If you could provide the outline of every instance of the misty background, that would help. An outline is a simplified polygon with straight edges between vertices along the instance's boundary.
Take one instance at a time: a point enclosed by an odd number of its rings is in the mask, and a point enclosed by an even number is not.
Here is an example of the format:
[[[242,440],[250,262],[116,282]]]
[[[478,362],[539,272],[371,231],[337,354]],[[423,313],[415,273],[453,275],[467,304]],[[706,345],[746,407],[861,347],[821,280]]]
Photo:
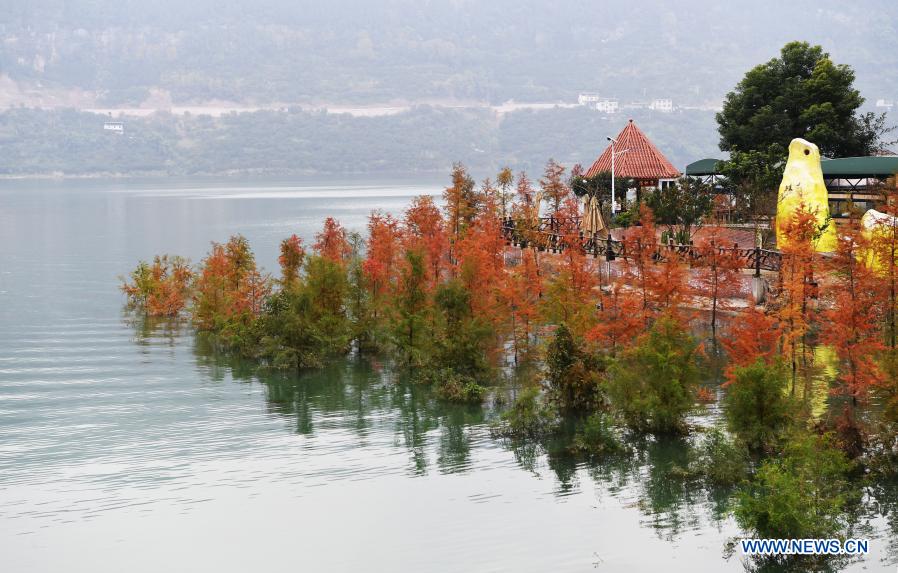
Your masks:
[[[822,45],[837,64],[851,65],[868,110],[885,111],[898,96],[898,53],[894,48],[898,3],[881,0],[850,3],[826,0],[811,3],[630,0],[626,1],[414,1],[162,0],[0,0],[0,175],[446,172],[453,161],[461,161],[483,176],[502,165],[538,172],[550,156],[567,165],[591,163],[614,134],[632,117],[678,168],[695,159],[720,155],[714,112],[749,68],[773,58],[787,41],[803,40]],[[586,91],[617,100],[622,109],[611,115],[577,105],[578,95]],[[112,119],[124,121],[124,136],[105,132],[103,122]],[[647,109],[653,100],[672,100],[673,112]]]

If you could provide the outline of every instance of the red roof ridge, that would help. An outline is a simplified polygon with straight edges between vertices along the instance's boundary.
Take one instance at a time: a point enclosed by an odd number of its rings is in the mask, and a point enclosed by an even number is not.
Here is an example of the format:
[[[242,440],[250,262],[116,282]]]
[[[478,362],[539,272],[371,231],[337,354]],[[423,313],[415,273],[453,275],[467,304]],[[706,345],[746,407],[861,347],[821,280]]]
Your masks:
[[[679,172],[637,126],[631,118],[615,139],[615,145],[617,153],[615,160],[615,176],[637,179],[671,179],[679,177]],[[611,145],[609,145],[587,171],[586,176],[591,177],[599,173],[611,171]]]

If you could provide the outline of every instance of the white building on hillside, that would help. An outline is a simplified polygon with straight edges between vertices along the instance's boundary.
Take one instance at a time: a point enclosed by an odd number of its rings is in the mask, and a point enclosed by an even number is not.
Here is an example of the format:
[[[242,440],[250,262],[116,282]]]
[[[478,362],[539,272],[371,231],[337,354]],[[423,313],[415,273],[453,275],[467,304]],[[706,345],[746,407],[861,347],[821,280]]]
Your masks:
[[[657,98],[652,100],[648,107],[652,110],[661,112],[668,113],[673,111],[673,104],[672,99],[668,98]]]
[[[578,97],[578,103],[582,106],[586,106],[606,114],[610,114],[617,113],[619,109],[619,105],[618,100],[614,98],[602,97],[596,93],[581,93]]]
[[[124,133],[124,126],[123,122],[115,121],[106,121],[103,127],[104,131],[120,134],[120,135]]]

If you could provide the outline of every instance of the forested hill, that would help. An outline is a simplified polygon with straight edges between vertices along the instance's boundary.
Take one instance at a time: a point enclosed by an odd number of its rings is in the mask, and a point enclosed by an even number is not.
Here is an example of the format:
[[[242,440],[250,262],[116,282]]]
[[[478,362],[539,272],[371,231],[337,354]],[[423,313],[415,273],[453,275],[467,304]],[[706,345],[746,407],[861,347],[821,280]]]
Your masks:
[[[696,110],[663,114],[644,111],[608,116],[582,107],[518,112],[499,115],[489,108],[452,109],[423,106],[393,116],[367,117],[299,111],[263,111],[212,117],[158,113],[147,118],[125,117],[125,135],[103,132],[103,115],[67,110],[14,109],[0,114],[0,175],[182,174],[267,173],[369,173],[448,172],[452,162],[461,160],[477,174],[489,174],[506,165],[538,176],[550,156],[569,166],[579,163],[589,166],[607,144],[606,137],[616,135],[631,116],[680,170],[689,161],[716,154],[717,135],[713,112]]]
[[[222,100],[241,102],[435,102],[441,100],[490,102],[574,100],[579,91],[590,90],[621,99],[667,97],[687,106],[719,101],[748,68],[774,57],[782,44],[796,39],[824,45],[836,61],[852,65],[858,73],[857,87],[869,98],[898,98],[898,53],[893,48],[898,25],[898,3],[890,0],[790,2],[775,0],[723,2],[716,0],[554,0],[429,1],[257,0],[251,2],[212,0],[4,0],[0,9],[0,72],[24,90],[83,90],[108,106],[138,104],[159,91],[176,103]]]

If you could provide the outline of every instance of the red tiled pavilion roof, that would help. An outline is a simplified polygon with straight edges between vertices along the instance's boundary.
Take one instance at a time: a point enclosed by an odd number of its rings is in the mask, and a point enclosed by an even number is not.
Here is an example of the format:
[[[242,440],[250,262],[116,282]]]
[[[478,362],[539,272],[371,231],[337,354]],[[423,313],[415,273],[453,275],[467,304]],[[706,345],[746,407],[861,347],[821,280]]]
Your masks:
[[[615,176],[637,179],[669,179],[678,177],[680,173],[650,141],[631,119],[617,137],[615,147],[618,153],[615,159]],[[610,144],[588,170],[585,175],[590,178],[598,173],[611,171],[611,146]],[[625,153],[619,153],[624,150],[629,150]]]

